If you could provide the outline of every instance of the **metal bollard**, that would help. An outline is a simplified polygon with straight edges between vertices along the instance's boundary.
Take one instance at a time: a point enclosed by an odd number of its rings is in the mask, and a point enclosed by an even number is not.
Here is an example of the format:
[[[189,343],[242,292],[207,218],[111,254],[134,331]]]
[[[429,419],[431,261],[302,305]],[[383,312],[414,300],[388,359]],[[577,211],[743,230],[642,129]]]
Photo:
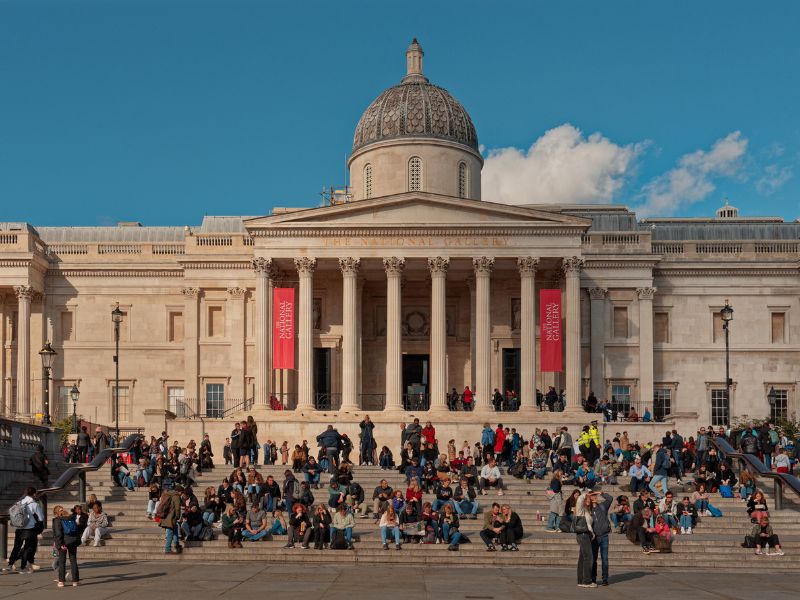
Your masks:
[[[79,485],[78,483],[79,491],[79,500],[78,498],[80,504],[86,504],[86,486],[87,488],[86,479],[86,471],[81,471],[79,475]]]
[[[775,506],[776,510],[783,510],[783,488],[782,481],[778,479],[774,479],[774,486]]]

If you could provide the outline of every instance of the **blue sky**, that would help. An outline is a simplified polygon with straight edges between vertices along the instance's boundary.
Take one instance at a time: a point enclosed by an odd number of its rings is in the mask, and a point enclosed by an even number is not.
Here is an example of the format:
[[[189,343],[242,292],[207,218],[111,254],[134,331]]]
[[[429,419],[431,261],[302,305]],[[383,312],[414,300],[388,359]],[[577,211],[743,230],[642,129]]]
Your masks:
[[[449,89],[470,111],[486,156],[484,198],[519,203],[534,201],[613,201],[641,207],[646,214],[711,215],[725,196],[745,214],[800,217],[800,46],[796,31],[800,10],[798,2],[692,1],[426,2],[401,8],[392,2],[271,2],[259,0],[0,0],[0,220],[22,220],[41,225],[100,225],[135,219],[147,224],[198,224],[204,214],[267,214],[272,206],[314,206],[324,185],[341,184],[354,128],[368,102],[405,73],[404,49],[416,35],[425,49],[425,71],[432,81]]]

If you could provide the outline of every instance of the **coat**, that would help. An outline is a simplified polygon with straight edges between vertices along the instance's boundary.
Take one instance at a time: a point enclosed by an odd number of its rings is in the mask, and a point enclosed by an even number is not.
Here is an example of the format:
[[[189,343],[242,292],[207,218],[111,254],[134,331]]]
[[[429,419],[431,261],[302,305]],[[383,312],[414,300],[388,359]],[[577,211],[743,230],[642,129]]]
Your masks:
[[[169,506],[160,521],[160,527],[167,529],[173,528],[176,524],[180,516],[181,506],[181,498],[179,493],[175,491],[168,491],[163,494],[160,501],[161,505],[165,503]]]

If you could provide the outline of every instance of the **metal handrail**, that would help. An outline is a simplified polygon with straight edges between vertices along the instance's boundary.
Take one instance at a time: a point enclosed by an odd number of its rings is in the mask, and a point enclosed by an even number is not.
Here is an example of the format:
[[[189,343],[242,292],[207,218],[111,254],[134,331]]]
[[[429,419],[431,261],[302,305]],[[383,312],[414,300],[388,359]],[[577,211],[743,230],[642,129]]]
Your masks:
[[[717,450],[720,455],[727,459],[736,459],[745,464],[748,471],[755,475],[773,480],[774,484],[775,507],[777,511],[783,509],[783,487],[788,486],[800,498],[800,478],[790,474],[773,472],[755,455],[738,452],[726,439],[719,437],[712,437],[708,440]]]

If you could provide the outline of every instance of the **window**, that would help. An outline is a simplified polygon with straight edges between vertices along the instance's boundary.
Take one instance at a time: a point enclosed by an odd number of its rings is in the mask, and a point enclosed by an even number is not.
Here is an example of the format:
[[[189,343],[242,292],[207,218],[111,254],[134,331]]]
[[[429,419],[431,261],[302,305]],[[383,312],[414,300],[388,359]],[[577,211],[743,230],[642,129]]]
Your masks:
[[[461,162],[458,168],[458,197],[462,198],[466,198],[468,195],[468,169],[465,163]]]
[[[222,418],[224,414],[224,384],[206,384],[206,416],[212,418]]]
[[[671,410],[672,390],[668,388],[654,388],[653,407],[653,416],[656,421],[663,421],[665,417],[671,414]]]
[[[771,312],[771,340],[773,344],[778,344],[785,343],[785,319],[786,315],[785,312]]]
[[[168,410],[178,417],[184,417],[188,416],[187,407],[184,398],[184,387],[168,387],[167,390]]]
[[[208,309],[208,318],[207,329],[208,337],[224,337],[223,309],[222,306],[210,306]]]
[[[173,342],[181,342],[184,338],[184,329],[183,316],[182,312],[176,312],[170,312],[168,319],[168,341]]]
[[[631,385],[612,385],[611,390],[611,407],[612,411],[624,416],[625,416],[630,412],[631,406]]]
[[[54,408],[54,419],[61,419],[72,414],[71,400],[70,391],[72,386],[61,385],[57,388],[58,392],[58,395],[56,399],[56,405]]]
[[[367,164],[364,168],[364,182],[365,198],[372,198],[373,192],[373,170],[371,164]]]
[[[717,311],[712,314],[713,324],[713,342],[718,342],[724,339],[724,330],[723,325],[724,323],[721,317],[721,313]]]
[[[770,420],[773,422],[788,418],[788,389],[775,389],[775,403],[770,405]]]
[[[129,386],[121,386],[117,389],[113,385],[111,389],[112,417],[112,421],[117,421],[115,390],[118,390],[119,416],[119,422],[127,422],[130,418]]]
[[[665,312],[654,312],[654,342],[659,343],[669,343],[669,313]]]
[[[628,338],[628,311],[627,307],[621,307],[615,306],[613,309],[613,334],[615,338]]]
[[[63,311],[61,314],[61,342],[74,340],[74,317],[72,312],[68,311]]]
[[[422,191],[422,160],[418,157],[413,157],[409,160],[408,171],[408,187],[409,191]]]
[[[711,422],[713,426],[727,426],[729,423],[730,407],[729,399],[728,401],[726,390],[724,389],[711,389]]]

